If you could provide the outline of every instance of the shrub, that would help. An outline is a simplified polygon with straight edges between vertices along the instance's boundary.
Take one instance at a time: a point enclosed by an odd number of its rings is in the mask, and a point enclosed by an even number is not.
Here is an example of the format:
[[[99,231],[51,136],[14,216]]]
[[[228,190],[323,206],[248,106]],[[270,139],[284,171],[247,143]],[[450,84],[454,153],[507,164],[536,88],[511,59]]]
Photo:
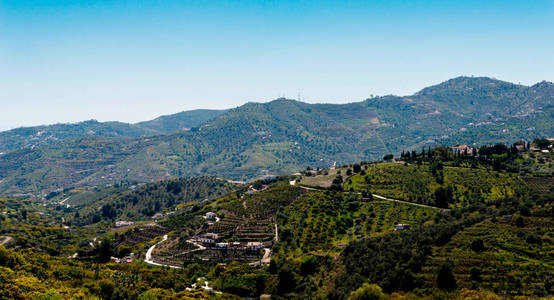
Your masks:
[[[375,284],[364,283],[360,288],[352,292],[351,293],[349,297],[350,300],[378,300],[383,298],[384,296],[381,287]]]
[[[472,281],[481,282],[482,278],[481,277],[481,269],[477,267],[474,266],[470,268],[470,280]]]
[[[457,288],[457,284],[454,276],[452,272],[453,266],[452,262],[450,260],[446,260],[440,267],[437,273],[436,281],[439,288],[439,289],[446,290],[453,290]]]
[[[476,252],[481,252],[485,250],[485,247],[482,239],[479,238],[475,238],[471,243],[471,249]]]

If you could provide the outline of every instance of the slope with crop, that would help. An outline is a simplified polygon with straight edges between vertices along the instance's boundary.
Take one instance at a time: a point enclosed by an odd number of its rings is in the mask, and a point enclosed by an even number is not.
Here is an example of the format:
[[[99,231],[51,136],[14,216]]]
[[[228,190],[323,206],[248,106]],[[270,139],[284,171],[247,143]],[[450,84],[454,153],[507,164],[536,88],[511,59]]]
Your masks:
[[[423,146],[471,141],[478,144],[517,138],[549,137],[554,135],[552,103],[554,99],[554,89],[552,83],[544,82],[528,87],[485,78],[459,77],[406,97],[389,96],[373,98],[362,102],[336,105],[326,104],[309,104],[287,99],[280,99],[266,103],[249,103],[226,112],[200,126],[168,135],[131,140],[121,139],[109,143],[125,148],[130,143],[139,143],[135,151],[127,152],[112,163],[90,167],[85,176],[61,183],[54,178],[81,171],[65,161],[65,157],[53,154],[76,151],[59,149],[65,147],[79,147],[78,143],[66,143],[40,148],[41,158],[30,162],[31,156],[23,152],[7,154],[11,157],[10,161],[0,158],[1,180],[0,191],[35,191],[50,190],[76,183],[80,185],[95,184],[108,184],[124,180],[150,181],[178,176],[209,174],[244,180],[270,174],[289,173],[307,167],[328,167],[336,161],[340,164],[363,160],[377,160],[387,153],[398,153],[403,150],[419,149]],[[91,161],[88,153],[80,152],[81,157],[74,158],[86,161]],[[22,160],[26,162],[24,168],[17,168]]]

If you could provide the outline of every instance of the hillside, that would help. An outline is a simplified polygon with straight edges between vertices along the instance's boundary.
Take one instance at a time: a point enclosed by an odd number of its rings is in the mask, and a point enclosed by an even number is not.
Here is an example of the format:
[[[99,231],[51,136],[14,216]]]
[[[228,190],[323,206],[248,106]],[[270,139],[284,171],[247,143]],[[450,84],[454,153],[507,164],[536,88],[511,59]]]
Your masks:
[[[201,109],[197,110],[184,111],[179,113],[159,117],[149,121],[140,122],[135,124],[138,127],[151,130],[160,133],[171,133],[182,130],[187,130],[194,127],[197,127],[209,120],[214,118],[226,112],[226,110],[216,110]]]
[[[0,192],[21,193],[39,193],[79,185],[113,184],[122,181],[146,181],[203,174],[215,174],[233,179],[246,180],[269,174],[289,173],[303,169],[307,166],[326,168],[336,162],[341,164],[364,160],[380,160],[384,154],[417,149],[427,145],[450,145],[466,142],[478,144],[501,142],[512,140],[554,136],[553,118],[554,112],[554,85],[545,81],[529,87],[486,78],[459,77],[405,97],[385,96],[348,104],[310,104],[281,98],[267,103],[249,103],[224,113],[198,127],[168,135],[160,135],[149,138],[88,138],[87,151],[82,151],[80,142],[69,141],[0,155]],[[175,128],[168,125],[156,125],[151,128]],[[107,150],[103,144],[113,145],[113,150]]]
[[[18,128],[7,131],[0,132],[0,152],[6,153],[15,150],[32,148],[55,144],[61,141],[91,136],[108,137],[138,137],[144,135],[152,135],[159,132],[145,128],[138,127],[131,124],[116,122],[99,122],[95,120],[91,120],[78,123],[70,124],[60,124]]]
[[[93,295],[106,298],[186,297],[207,298],[258,297],[264,293],[278,299],[346,299],[363,292],[381,295],[378,299],[533,299],[554,294],[554,263],[551,256],[553,241],[552,221],[554,185],[551,174],[552,153],[522,154],[497,153],[495,158],[443,155],[444,148],[439,147],[424,155],[419,155],[405,163],[358,163],[331,170],[307,171],[302,175],[255,181],[238,187],[213,177],[204,177],[164,181],[140,186],[133,190],[128,185],[105,189],[68,191],[51,199],[65,198],[67,207],[47,205],[40,199],[0,199],[1,236],[12,238],[9,251],[0,246],[0,266],[3,286],[0,295],[8,298],[55,295],[65,299],[73,295]],[[405,188],[419,180],[422,191],[456,185],[455,200],[446,209],[414,202],[420,193],[417,188]],[[144,209],[157,203],[163,212],[172,211],[153,223]],[[505,169],[514,164],[528,165],[528,159],[536,159],[536,166],[526,172],[509,172]],[[338,188],[316,186],[317,181],[327,186],[323,177],[345,175]],[[120,218],[133,218],[137,222],[127,227],[116,227],[114,221]],[[439,184],[432,163],[442,164],[443,180]],[[98,215],[94,223],[84,222],[91,216],[83,209]],[[382,195],[404,197],[402,202]],[[505,164],[494,163],[501,158]],[[514,193],[495,193],[510,190]],[[373,195],[364,193],[369,188]]]
[[[95,120],[91,120],[77,123],[46,125],[30,127],[23,127],[0,132],[0,153],[5,153],[20,149],[36,147],[55,144],[62,141],[67,140],[86,137],[101,137],[124,138],[137,137],[151,135],[167,134],[193,127],[199,126],[205,122],[216,117],[226,111],[224,110],[193,110],[189,111],[184,111],[176,114],[159,117],[153,120],[133,124],[118,122],[99,122]]]

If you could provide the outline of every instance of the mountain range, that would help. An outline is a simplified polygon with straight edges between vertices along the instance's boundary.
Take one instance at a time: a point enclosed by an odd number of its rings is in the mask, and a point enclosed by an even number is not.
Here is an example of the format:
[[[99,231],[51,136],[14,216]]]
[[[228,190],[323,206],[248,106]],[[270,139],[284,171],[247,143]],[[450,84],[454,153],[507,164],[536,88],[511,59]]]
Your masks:
[[[344,104],[311,104],[283,98],[266,103],[247,103],[234,109],[189,111],[135,124],[90,121],[74,124],[64,124],[16,129],[0,133],[0,166],[0,193],[43,194],[56,190],[79,186],[107,185],[122,182],[146,182],[176,177],[210,174],[238,180],[246,180],[272,174],[289,173],[310,167],[325,167],[364,160],[379,160],[384,154],[417,149],[430,145],[452,145],[462,143],[484,144],[554,136],[554,83],[544,81],[531,86],[520,85],[485,77],[459,77],[424,89],[410,96],[390,96],[375,97],[359,102]]]

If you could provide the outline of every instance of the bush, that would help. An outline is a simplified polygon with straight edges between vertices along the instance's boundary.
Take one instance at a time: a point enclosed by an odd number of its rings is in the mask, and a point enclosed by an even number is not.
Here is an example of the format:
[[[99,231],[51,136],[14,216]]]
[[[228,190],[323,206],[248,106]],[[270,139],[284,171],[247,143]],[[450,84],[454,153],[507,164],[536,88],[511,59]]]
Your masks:
[[[350,300],[378,300],[383,298],[384,296],[381,287],[375,284],[364,283],[360,288],[352,292],[351,293],[349,297]]]
[[[524,221],[523,217],[519,216],[516,220],[516,226],[519,227],[523,227],[524,225]]]
[[[471,243],[471,249],[476,252],[481,252],[485,250],[485,247],[482,239],[478,238],[476,239],[474,239]]]
[[[441,265],[437,273],[436,283],[437,283],[439,289],[446,290],[453,290],[457,288],[457,284],[454,276],[452,272],[453,266],[452,261],[448,260],[442,264]]]
[[[318,263],[316,257],[312,255],[308,255],[302,262],[300,267],[301,273],[304,276],[310,275],[316,272],[318,265]]]
[[[481,274],[481,269],[477,267],[474,266],[470,268],[470,280],[473,281],[480,282],[482,281]]]

